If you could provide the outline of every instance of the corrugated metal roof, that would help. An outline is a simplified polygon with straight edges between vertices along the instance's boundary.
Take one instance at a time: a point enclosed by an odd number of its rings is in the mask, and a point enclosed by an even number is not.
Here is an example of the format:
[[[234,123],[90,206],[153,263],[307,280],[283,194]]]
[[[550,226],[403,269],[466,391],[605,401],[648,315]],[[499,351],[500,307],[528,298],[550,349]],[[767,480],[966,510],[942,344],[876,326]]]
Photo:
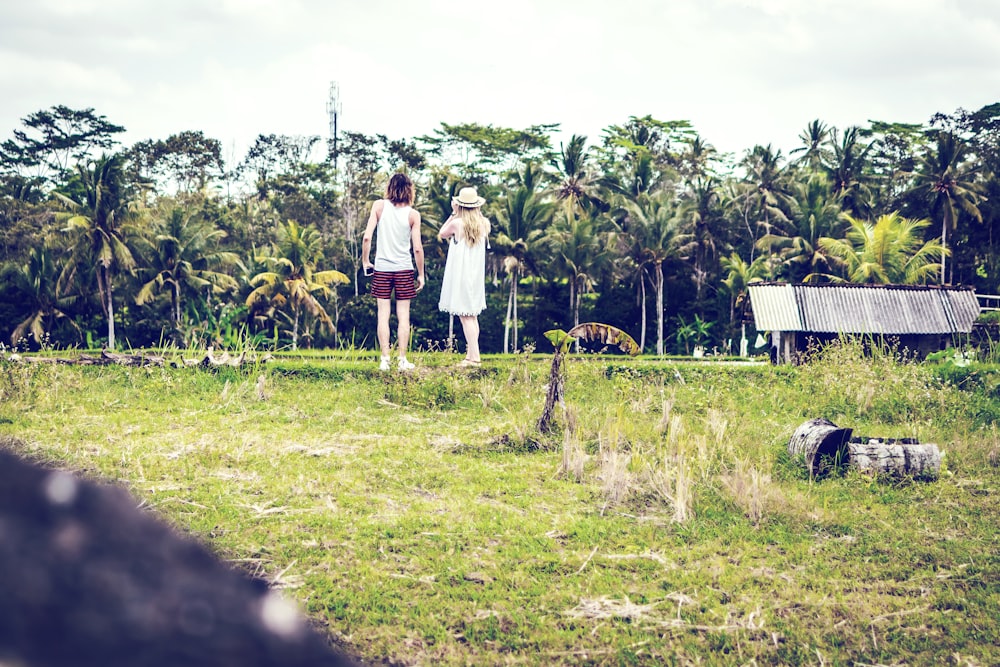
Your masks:
[[[748,286],[756,327],[764,331],[800,331],[821,333],[924,334],[947,334],[970,331],[979,312],[979,304],[973,289],[926,286],[827,284],[755,283]]]
[[[752,307],[757,328],[766,331],[802,331],[804,326],[797,303],[794,289],[792,284],[765,284],[750,284],[749,290]]]

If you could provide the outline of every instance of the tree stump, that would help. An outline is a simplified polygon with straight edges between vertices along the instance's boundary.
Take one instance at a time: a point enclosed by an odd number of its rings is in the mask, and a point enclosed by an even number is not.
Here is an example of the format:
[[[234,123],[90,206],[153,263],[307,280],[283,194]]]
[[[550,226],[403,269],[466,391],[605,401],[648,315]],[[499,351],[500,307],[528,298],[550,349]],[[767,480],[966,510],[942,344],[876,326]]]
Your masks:
[[[821,418],[816,418],[808,421],[799,426],[793,434],[788,443],[788,453],[794,456],[803,455],[808,472],[811,476],[823,472],[824,466],[822,462],[826,460],[834,461],[843,460],[847,452],[846,445],[850,438],[853,429],[847,428],[841,428],[827,419]]]
[[[550,372],[549,382],[546,391],[546,398],[543,408],[543,412],[537,423],[538,430],[543,434],[548,433],[553,429],[552,424],[554,416],[554,411],[556,403],[563,404],[565,377],[562,365],[565,357],[557,348],[554,354]]]
[[[924,477],[937,478],[940,473],[942,455],[936,444],[920,444],[911,439],[893,440],[886,440],[875,438],[854,438],[848,444],[848,465],[862,473],[877,475]]]

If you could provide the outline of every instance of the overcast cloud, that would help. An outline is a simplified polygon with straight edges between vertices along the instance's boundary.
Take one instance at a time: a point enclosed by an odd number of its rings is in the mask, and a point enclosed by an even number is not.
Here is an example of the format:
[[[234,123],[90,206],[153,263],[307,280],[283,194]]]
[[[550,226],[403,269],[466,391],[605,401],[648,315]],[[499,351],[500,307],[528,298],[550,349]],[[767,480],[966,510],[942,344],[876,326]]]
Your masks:
[[[342,106],[339,128],[404,138],[430,133],[442,123],[474,122],[520,128],[543,123],[560,123],[563,132],[585,134],[596,142],[603,127],[647,114],[662,120],[689,120],[703,137],[722,151],[741,153],[758,142],[793,149],[802,130],[815,117],[840,128],[873,120],[924,123],[934,113],[977,108],[1000,100],[1000,1],[988,0],[512,0],[492,2],[353,0],[37,0],[0,3],[0,140],[9,138],[25,115],[57,104],[90,109],[127,128],[125,144],[194,129],[218,139],[239,158],[258,133],[329,135],[326,102],[331,81],[339,82]]]

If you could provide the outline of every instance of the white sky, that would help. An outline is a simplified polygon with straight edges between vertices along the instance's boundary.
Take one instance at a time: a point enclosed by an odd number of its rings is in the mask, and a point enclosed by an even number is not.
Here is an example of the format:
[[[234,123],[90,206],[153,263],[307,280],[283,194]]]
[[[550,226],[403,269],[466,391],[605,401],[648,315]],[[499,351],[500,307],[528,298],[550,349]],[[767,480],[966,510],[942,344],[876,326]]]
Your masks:
[[[442,123],[474,122],[518,128],[544,123],[560,123],[564,134],[585,134],[595,143],[604,127],[648,114],[660,120],[690,120],[702,137],[722,151],[739,153],[760,142],[787,150],[798,146],[798,135],[815,117],[840,128],[873,120],[925,123],[933,113],[977,108],[1000,100],[1000,0],[500,0],[496,2],[441,0],[33,0],[0,0],[0,140],[8,139],[25,115],[60,103],[75,109],[90,108],[128,130],[122,142],[164,138],[184,130],[199,130],[223,142],[227,159],[240,158],[257,134],[330,135],[326,104],[331,81],[339,82],[342,106],[339,128],[405,139],[430,133]]]

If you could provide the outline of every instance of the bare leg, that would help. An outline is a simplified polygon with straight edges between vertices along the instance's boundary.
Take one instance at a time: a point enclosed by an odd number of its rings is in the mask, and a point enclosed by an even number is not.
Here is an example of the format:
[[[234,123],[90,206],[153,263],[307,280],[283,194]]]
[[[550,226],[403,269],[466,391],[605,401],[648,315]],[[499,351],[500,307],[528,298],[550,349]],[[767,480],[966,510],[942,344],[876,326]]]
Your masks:
[[[389,324],[391,308],[391,304],[389,299],[383,299],[379,298],[377,301],[377,336],[381,351],[381,356],[387,359],[390,355],[390,333]]]
[[[477,316],[460,316],[460,319],[467,345],[467,352],[466,359],[476,362],[480,361],[479,337],[480,329]]]
[[[396,304],[396,311],[398,323],[397,335],[400,359],[405,359],[409,343],[410,329],[410,301],[397,299]]]

